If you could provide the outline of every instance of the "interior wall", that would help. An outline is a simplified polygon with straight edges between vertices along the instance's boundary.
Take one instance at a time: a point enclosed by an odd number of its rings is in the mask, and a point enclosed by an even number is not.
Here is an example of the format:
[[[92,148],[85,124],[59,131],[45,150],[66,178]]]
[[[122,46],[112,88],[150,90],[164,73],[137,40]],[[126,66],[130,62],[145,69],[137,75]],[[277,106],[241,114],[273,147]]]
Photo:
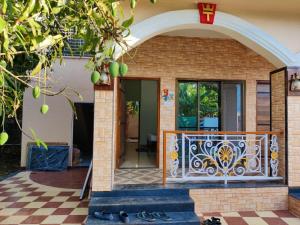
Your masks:
[[[222,117],[222,124],[223,130],[225,127],[225,130],[230,131],[236,131],[238,130],[237,121],[237,99],[236,84],[225,84],[225,82],[222,86],[222,95],[221,93],[222,101],[222,107],[221,111]]]
[[[157,131],[157,81],[146,80],[142,80],[141,83],[141,98],[140,119],[140,144],[142,145],[146,145],[147,143],[147,138],[149,134],[153,134],[156,135]]]

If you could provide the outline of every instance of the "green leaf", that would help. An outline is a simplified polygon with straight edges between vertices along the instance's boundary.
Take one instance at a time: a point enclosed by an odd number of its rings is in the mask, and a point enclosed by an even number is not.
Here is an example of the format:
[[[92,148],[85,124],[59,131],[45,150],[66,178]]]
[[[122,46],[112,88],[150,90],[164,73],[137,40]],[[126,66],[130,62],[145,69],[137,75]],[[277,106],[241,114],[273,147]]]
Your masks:
[[[123,27],[128,28],[131,26],[134,21],[134,17],[132,16],[127,20],[125,20],[122,24]]]
[[[74,114],[75,119],[77,119],[77,115],[76,108],[74,104],[74,103],[70,98],[66,97],[68,102],[72,109]]]
[[[60,7],[60,6],[64,6],[66,4],[66,0],[58,0],[57,6]]]
[[[35,68],[32,70],[31,75],[31,76],[35,76],[36,75],[41,71],[42,65],[41,61],[39,61]]]
[[[6,0],[3,0],[1,1],[2,5],[2,13],[5,14],[6,14],[7,6],[7,4]]]
[[[47,151],[48,149],[48,147],[46,143],[41,139],[37,139],[40,145],[42,145]],[[39,145],[39,147],[40,147],[40,146]]]
[[[53,9],[52,7],[52,12],[53,14],[57,14],[61,11],[61,7],[54,7]]]
[[[2,33],[2,32],[6,26],[6,22],[2,17],[1,15],[0,20],[0,33]]]
[[[3,33],[4,31],[3,38],[4,36],[3,48],[7,51],[9,47],[9,39],[8,34],[6,29],[4,29]]]

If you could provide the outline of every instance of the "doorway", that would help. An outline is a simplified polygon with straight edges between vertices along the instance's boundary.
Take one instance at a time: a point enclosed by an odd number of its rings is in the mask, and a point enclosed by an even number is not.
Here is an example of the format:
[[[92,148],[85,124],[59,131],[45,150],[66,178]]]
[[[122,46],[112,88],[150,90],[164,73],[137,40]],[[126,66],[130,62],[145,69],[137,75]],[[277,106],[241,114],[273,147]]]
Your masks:
[[[73,124],[73,143],[72,166],[81,166],[88,167],[92,159],[93,149],[93,135],[94,113],[94,103],[75,103],[75,106],[77,117],[76,119],[74,115]]]
[[[158,133],[159,125],[158,127],[159,115],[159,80],[149,79],[120,79],[118,86],[118,130],[117,153],[117,168],[150,168],[157,167],[158,157]]]

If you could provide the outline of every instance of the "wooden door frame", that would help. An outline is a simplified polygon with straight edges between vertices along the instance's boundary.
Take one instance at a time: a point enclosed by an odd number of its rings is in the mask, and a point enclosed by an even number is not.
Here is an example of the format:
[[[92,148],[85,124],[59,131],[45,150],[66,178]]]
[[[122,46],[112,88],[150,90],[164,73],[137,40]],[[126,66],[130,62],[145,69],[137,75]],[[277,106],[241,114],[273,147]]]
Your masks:
[[[120,151],[118,147],[119,145],[120,147],[120,127],[118,123],[119,117],[121,112],[120,111],[120,97],[119,99],[120,94],[119,85],[121,80],[152,80],[157,82],[157,138],[156,157],[156,168],[159,168],[160,156],[160,99],[161,79],[159,78],[154,78],[156,77],[151,78],[147,77],[118,77],[117,80],[116,90],[117,98],[117,111],[116,120],[117,118],[116,125],[116,149],[115,158],[116,162],[115,164],[115,168],[119,169],[120,165],[118,165],[118,159],[120,155]]]

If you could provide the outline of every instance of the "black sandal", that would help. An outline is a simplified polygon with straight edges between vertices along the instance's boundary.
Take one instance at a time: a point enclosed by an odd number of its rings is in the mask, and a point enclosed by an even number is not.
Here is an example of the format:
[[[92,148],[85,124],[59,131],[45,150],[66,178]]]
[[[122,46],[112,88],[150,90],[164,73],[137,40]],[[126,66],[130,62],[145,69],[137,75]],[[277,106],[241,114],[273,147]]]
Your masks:
[[[212,224],[215,225],[221,225],[221,223],[220,218],[212,217],[211,218]]]
[[[164,212],[153,212],[152,214],[154,218],[159,219],[165,221],[170,221],[173,219],[171,218]]]
[[[112,214],[113,213],[109,213],[104,211],[99,211],[101,212],[94,212],[94,217],[101,220],[107,220],[112,221],[114,218]]]
[[[136,216],[137,218],[148,222],[152,222],[156,221],[156,220],[152,214],[145,211],[142,211],[136,214]]]

